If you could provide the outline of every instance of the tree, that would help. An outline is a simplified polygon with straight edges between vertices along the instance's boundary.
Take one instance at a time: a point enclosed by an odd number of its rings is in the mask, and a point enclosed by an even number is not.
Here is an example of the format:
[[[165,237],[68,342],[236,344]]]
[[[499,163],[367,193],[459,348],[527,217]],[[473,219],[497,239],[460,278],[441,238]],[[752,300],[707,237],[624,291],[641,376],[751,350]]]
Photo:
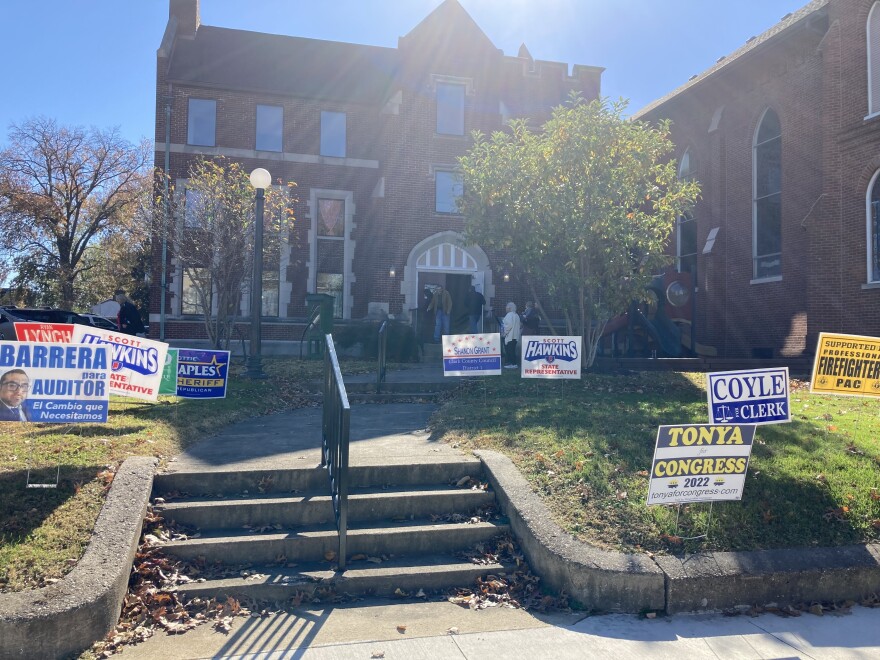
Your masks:
[[[473,149],[459,160],[464,189],[458,205],[466,219],[466,240],[498,249],[522,275],[539,307],[537,289],[545,289],[565,315],[570,329],[584,337],[584,365],[591,366],[607,321],[625,310],[632,300],[645,298],[645,285],[670,262],[663,250],[679,216],[691,209],[700,191],[696,183],[677,179],[668,122],[655,127],[623,118],[626,102],[586,101],[573,95],[568,103],[555,109],[541,131],[532,131],[525,120],[512,120],[508,131],[495,133],[488,138],[475,132]]]
[[[175,191],[170,185],[168,206],[175,221],[168,228],[167,240],[170,255],[180,264],[185,281],[182,304],[201,314],[209,340],[215,348],[228,348],[242,298],[249,288],[253,270],[253,243],[255,224],[255,191],[244,168],[238,163],[220,157],[199,159],[190,168],[185,191]],[[294,218],[292,210],[294,182],[284,187],[271,187],[265,191],[264,212],[264,254],[277,251],[281,239],[290,232]],[[165,200],[159,197],[156,214],[164,214]]]
[[[132,230],[138,200],[149,184],[147,164],[151,155],[150,145],[146,142],[136,146],[121,138],[115,129],[108,131],[59,126],[53,120],[35,117],[11,128],[8,146],[0,152],[0,249],[13,256],[20,282],[24,276],[37,278],[36,288],[43,288],[43,299],[70,309],[76,304],[76,281],[91,266],[83,259],[89,248],[106,237]]]

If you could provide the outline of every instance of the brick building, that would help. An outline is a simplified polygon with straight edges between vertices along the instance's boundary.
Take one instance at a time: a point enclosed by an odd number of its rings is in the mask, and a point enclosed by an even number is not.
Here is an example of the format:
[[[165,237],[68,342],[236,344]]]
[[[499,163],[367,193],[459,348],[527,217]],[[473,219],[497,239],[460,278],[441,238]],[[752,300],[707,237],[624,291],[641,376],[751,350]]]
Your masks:
[[[691,216],[679,221],[673,247],[679,269],[697,269],[697,341],[731,357],[794,357],[813,352],[820,331],[880,335],[880,80],[880,3],[872,0],[813,0],[676,90],[635,114],[645,120],[671,119],[681,174],[700,180],[704,195]]]
[[[599,96],[601,68],[534,60],[523,45],[517,56],[507,56],[496,48],[456,0],[446,0],[391,49],[245,31],[200,25],[199,0],[170,0],[169,23],[157,54],[156,167],[164,169],[167,152],[170,176],[179,195],[185,190],[188,168],[195,158],[222,155],[242,163],[247,170],[265,167],[276,181],[297,182],[296,224],[278,255],[268,255],[264,271],[263,332],[266,339],[298,339],[307,310],[306,293],[327,293],[336,296],[336,316],[353,320],[383,312],[408,321],[421,304],[425,287],[444,283],[457,304],[452,317],[461,316],[464,296],[472,283],[482,290],[490,307],[499,313],[508,299],[523,301],[514,281],[506,282],[497,256],[477,245],[461,247],[462,218],[455,213],[455,159],[468,151],[472,129],[491,133],[512,117],[544,118],[575,89],[589,100]],[[202,329],[179,264],[167,261],[166,338],[198,338]],[[161,251],[155,246],[151,317],[154,335],[159,328]],[[248,296],[242,296],[241,314],[248,316]],[[166,116],[170,118],[170,131],[166,142]]]

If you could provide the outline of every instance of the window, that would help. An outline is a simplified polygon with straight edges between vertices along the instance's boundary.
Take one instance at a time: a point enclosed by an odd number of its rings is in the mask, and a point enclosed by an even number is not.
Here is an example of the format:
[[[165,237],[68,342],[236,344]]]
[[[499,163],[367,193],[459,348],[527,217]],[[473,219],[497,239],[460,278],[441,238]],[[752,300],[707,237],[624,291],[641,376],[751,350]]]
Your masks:
[[[208,299],[206,304],[211,305],[212,301],[210,300],[211,292],[206,278],[209,278],[209,274],[208,269],[200,268],[184,269],[182,274],[181,293],[181,314],[204,314],[205,310],[199,288],[198,284],[206,291]]]
[[[461,179],[455,172],[439,170],[435,172],[435,211],[438,213],[458,213],[457,200],[461,196],[463,191]]]
[[[464,110],[465,86],[460,84],[442,83],[436,83],[436,97],[437,113],[436,130],[438,134],[451,135],[464,135]]]
[[[187,143],[191,145],[206,146],[215,146],[216,118],[216,100],[194,99],[190,98],[188,108],[188,128]]]
[[[694,273],[697,263],[697,227],[695,218],[688,212],[678,218],[676,236],[676,271]],[[679,179],[688,180],[693,179],[693,172],[691,164],[690,151],[686,150],[682,157],[679,169]]]
[[[880,170],[874,174],[870,184],[867,197],[867,239],[868,283],[880,283]]]
[[[202,224],[204,210],[201,201],[201,195],[198,191],[186,189],[185,194],[184,221],[185,228],[199,228]]]
[[[337,112],[321,111],[321,118],[320,155],[324,156],[339,157],[346,157],[346,113]]]
[[[345,256],[345,221],[346,205],[345,200],[336,198],[318,198],[317,202],[318,210],[316,239],[317,268],[316,283],[316,292],[334,296],[334,316],[341,319],[343,315]]]
[[[334,296],[334,318],[342,318],[343,314],[343,275],[340,273],[325,273],[317,272],[316,293]]]
[[[868,116],[880,113],[880,2],[876,2],[872,7],[869,13],[867,24],[867,67],[868,89]]]
[[[279,106],[261,105],[256,105],[256,150],[270,151],[274,151],[278,152],[282,151],[283,114],[283,108]]]
[[[755,138],[753,153],[754,181],[753,210],[753,278],[758,279],[776,278],[782,276],[781,261],[782,240],[781,213],[781,159],[782,153],[781,128],[778,116],[772,109],[767,109],[760,123]]]

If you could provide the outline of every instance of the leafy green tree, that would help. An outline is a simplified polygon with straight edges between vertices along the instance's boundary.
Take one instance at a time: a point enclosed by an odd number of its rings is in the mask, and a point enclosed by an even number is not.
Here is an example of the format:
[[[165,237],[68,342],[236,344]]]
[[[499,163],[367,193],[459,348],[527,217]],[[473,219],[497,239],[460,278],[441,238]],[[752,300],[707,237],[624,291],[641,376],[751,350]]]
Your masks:
[[[50,119],[36,118],[11,127],[8,145],[0,151],[0,250],[11,256],[18,283],[38,292],[42,302],[72,309],[77,303],[76,282],[90,266],[84,258],[89,249],[107,237],[136,229],[134,211],[150,184],[148,163],[153,153],[150,143],[134,145],[121,138],[116,130],[107,131],[60,126]]]
[[[497,132],[488,137],[476,132],[472,150],[459,160],[463,189],[458,206],[466,218],[466,240],[499,250],[522,275],[540,309],[537,291],[544,289],[566,316],[569,331],[584,336],[584,365],[591,366],[607,321],[625,310],[632,300],[645,298],[645,285],[671,261],[664,250],[678,217],[691,209],[700,191],[697,183],[677,179],[668,122],[654,127],[624,118],[625,102],[587,101],[573,95],[568,103],[555,109],[550,120],[537,132],[524,120],[512,120],[508,130]]]
[[[221,157],[199,159],[191,166],[184,191],[175,191],[169,186],[170,193],[169,208],[175,220],[168,228],[167,242],[169,254],[181,267],[186,283],[183,303],[198,311],[202,317],[208,338],[215,348],[228,348],[243,296],[249,291],[253,268],[253,244],[255,224],[255,191],[249,180],[249,175],[239,163]],[[282,239],[288,235],[293,225],[293,182],[285,186],[273,186],[265,190],[264,213],[264,254],[276,252]],[[156,206],[156,216],[165,212],[164,200],[160,198]]]

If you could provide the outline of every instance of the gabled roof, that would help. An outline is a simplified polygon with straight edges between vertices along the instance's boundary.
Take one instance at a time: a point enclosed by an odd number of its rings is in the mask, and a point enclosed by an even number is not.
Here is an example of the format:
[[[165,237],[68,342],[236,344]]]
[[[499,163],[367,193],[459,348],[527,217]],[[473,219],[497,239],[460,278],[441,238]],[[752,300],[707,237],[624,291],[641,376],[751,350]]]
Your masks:
[[[692,88],[751,54],[762,46],[788,32],[803,21],[829,4],[831,0],[813,0],[802,8],[785,16],[781,21],[757,37],[752,37],[741,47],[729,55],[720,59],[711,67],[700,74],[693,77],[687,82],[670,93],[634,113],[633,118],[638,119],[665,104],[684,92]]]
[[[422,42],[433,43],[438,41],[447,42],[453,37],[456,42],[463,42],[477,50],[490,50],[497,53],[497,48],[457,0],[445,0],[406,35],[399,40],[399,48],[412,43],[418,43]]]
[[[384,102],[397,68],[398,56],[395,49],[229,29],[201,25],[194,39],[178,39],[169,63],[168,80],[216,88],[249,90],[331,100],[376,103]]]

